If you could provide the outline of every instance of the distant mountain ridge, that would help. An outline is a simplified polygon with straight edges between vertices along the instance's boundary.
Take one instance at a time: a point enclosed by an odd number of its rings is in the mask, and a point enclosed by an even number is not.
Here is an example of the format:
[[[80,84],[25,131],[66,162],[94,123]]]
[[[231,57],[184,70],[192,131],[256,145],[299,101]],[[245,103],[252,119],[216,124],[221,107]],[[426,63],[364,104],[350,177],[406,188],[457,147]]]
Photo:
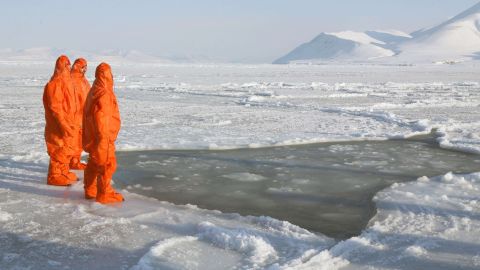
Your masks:
[[[346,31],[334,33],[322,33],[309,42],[302,44],[286,55],[274,61],[274,64],[285,64],[292,63],[332,61],[363,62],[381,61],[418,62],[464,61],[480,59],[480,2],[469,9],[446,21],[432,28],[421,30],[408,34],[398,31],[372,31],[360,32]]]
[[[144,63],[148,63],[152,62],[157,63],[169,63],[173,61],[150,55],[134,50],[125,51],[119,50],[106,50],[98,52],[84,51],[43,47],[38,48],[20,49],[19,50],[9,49],[0,49],[0,61],[7,62],[46,62],[55,61],[58,56],[64,54],[68,56],[72,61],[76,58],[83,57],[92,62],[100,62],[105,61],[114,63],[119,62],[126,63],[130,62],[137,63],[137,62]]]

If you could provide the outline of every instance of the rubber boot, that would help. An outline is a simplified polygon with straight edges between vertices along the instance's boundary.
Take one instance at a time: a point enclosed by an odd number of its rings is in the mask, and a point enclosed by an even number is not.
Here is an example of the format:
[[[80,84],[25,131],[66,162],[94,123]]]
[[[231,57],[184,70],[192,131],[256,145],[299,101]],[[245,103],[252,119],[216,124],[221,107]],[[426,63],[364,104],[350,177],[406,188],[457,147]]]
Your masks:
[[[122,202],[124,199],[122,195],[114,190],[111,186],[111,179],[107,179],[103,177],[99,177],[98,180],[98,190],[96,198],[96,201],[103,204]]]
[[[65,174],[67,175],[65,176],[73,182],[77,182],[79,180],[76,174],[72,172],[68,172]]]
[[[49,185],[58,186],[68,186],[72,185],[75,181],[73,181],[73,182],[63,175],[49,175],[47,180],[47,184]]]
[[[69,166],[70,169],[77,170],[85,170],[87,164],[81,162],[81,161],[80,157],[75,157],[71,159]]]
[[[88,199],[95,199],[97,195],[97,179],[98,177],[97,170],[93,162],[89,162],[86,167],[84,171],[84,184],[85,198]]]
[[[62,174],[68,178],[69,180],[73,182],[78,181],[78,178],[75,173],[69,171],[69,165],[67,164],[62,164],[61,169],[62,167]]]
[[[71,180],[63,174],[62,173],[62,164],[58,162],[54,161],[51,160],[49,166],[47,181],[48,186],[49,185],[60,186],[68,186],[75,182]]]

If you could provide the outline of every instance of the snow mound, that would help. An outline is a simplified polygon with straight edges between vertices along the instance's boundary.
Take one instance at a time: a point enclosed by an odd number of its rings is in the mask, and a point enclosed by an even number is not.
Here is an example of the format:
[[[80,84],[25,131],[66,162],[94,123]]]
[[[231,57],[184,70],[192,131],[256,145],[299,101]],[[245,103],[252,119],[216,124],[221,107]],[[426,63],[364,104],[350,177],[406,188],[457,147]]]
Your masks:
[[[253,265],[258,266],[268,265],[278,258],[277,253],[273,246],[268,241],[268,240],[259,235],[255,235],[244,229],[228,229],[219,227],[209,222],[203,222],[198,225],[199,234],[199,238],[221,248],[232,250],[247,254],[249,260]]]
[[[185,243],[189,244],[192,242],[197,240],[197,238],[192,236],[186,236],[182,237],[176,237],[163,240],[158,243],[150,248],[149,252],[142,257],[138,263],[138,264],[131,268],[131,270],[150,270],[166,268],[175,268],[175,264],[169,263],[167,259],[159,260],[161,257],[166,255],[168,251],[174,247]]]
[[[254,227],[247,226],[239,227],[222,225],[208,221],[199,222],[191,235],[166,238],[153,245],[131,270],[170,269],[230,269],[236,265],[243,269],[265,269],[269,267],[275,268],[281,264],[287,262],[286,257],[296,260],[309,250],[323,250],[332,245],[332,239],[317,235],[292,224],[267,217],[242,217],[236,214],[231,214],[233,220],[242,220],[251,222]],[[258,231],[259,227],[264,229]]]

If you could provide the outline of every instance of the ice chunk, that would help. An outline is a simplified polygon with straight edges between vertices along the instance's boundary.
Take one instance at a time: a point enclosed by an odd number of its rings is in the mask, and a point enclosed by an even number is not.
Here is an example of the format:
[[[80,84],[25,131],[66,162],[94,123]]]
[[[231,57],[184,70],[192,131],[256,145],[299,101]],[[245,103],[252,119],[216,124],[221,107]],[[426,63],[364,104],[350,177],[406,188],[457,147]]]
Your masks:
[[[251,173],[244,172],[242,173],[230,173],[232,174],[223,175],[223,177],[238,181],[245,182],[255,182],[265,180],[266,178],[260,175]]]

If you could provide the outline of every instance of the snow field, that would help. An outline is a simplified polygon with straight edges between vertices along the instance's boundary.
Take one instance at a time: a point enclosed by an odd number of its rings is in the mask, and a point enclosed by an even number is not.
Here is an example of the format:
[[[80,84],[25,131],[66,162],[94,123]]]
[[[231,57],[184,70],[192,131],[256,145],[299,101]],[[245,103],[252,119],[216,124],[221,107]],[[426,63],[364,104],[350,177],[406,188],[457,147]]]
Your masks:
[[[370,225],[361,235],[338,243],[320,234],[314,234],[292,224],[265,217],[245,217],[200,209],[194,206],[178,206],[150,199],[124,191],[127,201],[122,206],[105,206],[83,200],[81,182],[69,188],[48,187],[44,184],[48,159],[44,151],[42,89],[50,74],[51,68],[30,67],[44,72],[32,73],[24,65],[2,65],[0,80],[0,128],[0,255],[0,265],[8,269],[28,268],[49,269],[85,268],[90,269],[155,269],[160,267],[178,269],[266,269],[387,269],[391,268],[478,269],[480,265],[479,238],[479,174],[424,177],[414,182],[394,185],[375,196],[378,213]],[[345,67],[199,66],[151,66],[146,71],[128,66],[116,66],[114,70],[116,77],[116,87],[123,123],[118,142],[119,149],[222,148],[258,147],[312,142],[403,138],[436,130],[441,146],[480,153],[478,110],[480,103],[478,72],[475,66],[447,67],[389,67],[367,66]],[[390,82],[391,73],[402,77]]]

